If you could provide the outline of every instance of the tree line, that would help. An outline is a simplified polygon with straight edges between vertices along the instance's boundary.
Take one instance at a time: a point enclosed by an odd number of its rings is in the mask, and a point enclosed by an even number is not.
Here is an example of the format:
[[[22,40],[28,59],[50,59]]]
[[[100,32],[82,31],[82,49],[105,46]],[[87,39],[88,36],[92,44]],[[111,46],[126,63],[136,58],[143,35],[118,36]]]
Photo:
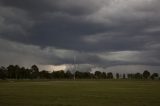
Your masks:
[[[20,79],[75,79],[73,78],[80,79],[140,79],[152,79],[152,80],[156,79],[160,79],[158,73],[152,73],[152,74],[147,70],[146,70],[142,73],[122,74],[116,73],[114,76],[112,72],[105,73],[107,72],[95,71],[94,73],[86,72],[75,71],[75,73],[73,73],[70,71],[69,70],[67,71],[62,70],[58,71],[49,72],[45,70],[40,71],[38,67],[35,65],[34,65],[29,68],[21,67],[17,65],[10,65],[7,67],[1,66],[0,69],[0,79],[4,79],[2,80],[9,79],[15,79],[19,80]]]

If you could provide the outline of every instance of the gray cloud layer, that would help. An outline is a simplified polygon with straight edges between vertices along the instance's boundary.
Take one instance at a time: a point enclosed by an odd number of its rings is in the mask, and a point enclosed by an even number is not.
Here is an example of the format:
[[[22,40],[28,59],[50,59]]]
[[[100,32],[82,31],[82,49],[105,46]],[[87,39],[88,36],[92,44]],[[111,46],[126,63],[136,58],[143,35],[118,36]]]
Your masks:
[[[26,65],[27,64],[35,63],[36,64],[69,64],[73,63],[73,56],[76,55],[80,64],[96,64],[104,66],[127,65],[145,65],[156,66],[160,65],[160,35],[160,6],[159,8],[160,2],[159,0],[78,0],[80,1],[72,0],[11,0],[0,0],[0,46],[1,48],[0,55],[1,53],[0,60],[2,64],[22,63]]]

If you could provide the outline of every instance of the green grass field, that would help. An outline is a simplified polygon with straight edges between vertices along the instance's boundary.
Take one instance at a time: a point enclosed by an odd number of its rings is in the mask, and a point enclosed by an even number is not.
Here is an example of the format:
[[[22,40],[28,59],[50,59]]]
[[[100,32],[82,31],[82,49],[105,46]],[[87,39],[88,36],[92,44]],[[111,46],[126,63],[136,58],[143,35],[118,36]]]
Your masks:
[[[107,81],[104,80],[100,81],[49,81],[29,82],[31,81],[25,82],[0,82],[0,106],[160,106],[160,81]]]

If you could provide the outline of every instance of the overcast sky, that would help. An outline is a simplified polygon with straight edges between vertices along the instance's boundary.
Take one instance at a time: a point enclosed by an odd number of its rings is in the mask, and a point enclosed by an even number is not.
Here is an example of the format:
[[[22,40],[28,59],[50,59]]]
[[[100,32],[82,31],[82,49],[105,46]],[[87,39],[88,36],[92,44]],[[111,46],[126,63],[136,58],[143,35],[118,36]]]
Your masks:
[[[78,64],[82,64],[81,67],[88,65],[89,66],[104,67],[102,68],[108,69],[112,68],[118,70],[119,68],[128,70],[131,66],[133,71],[134,69],[140,69],[142,70],[146,68],[152,70],[160,70],[160,4],[160,0],[0,0],[0,65],[19,64],[19,65],[28,66],[35,64],[43,66],[48,65],[54,65],[73,64],[73,57],[76,56]]]

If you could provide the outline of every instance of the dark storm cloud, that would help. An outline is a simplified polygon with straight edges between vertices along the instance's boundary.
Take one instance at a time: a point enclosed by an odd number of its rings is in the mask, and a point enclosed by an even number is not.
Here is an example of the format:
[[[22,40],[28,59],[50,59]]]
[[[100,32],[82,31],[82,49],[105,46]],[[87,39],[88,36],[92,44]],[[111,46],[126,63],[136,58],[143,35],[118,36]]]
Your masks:
[[[95,4],[96,2],[91,0],[87,0],[77,1],[76,2],[73,0],[53,0],[55,1],[51,0],[29,0],[25,1],[19,0],[12,1],[14,0],[1,0],[2,5],[14,7],[22,9],[35,13],[52,12],[61,12],[73,15],[81,15],[93,13],[95,10],[96,12],[99,7],[100,9],[100,5]],[[93,6],[87,6],[91,4]]]
[[[59,0],[55,1],[49,0],[43,1],[45,0],[36,1],[30,1],[32,0],[25,1],[17,0],[13,2],[14,1],[6,0],[1,0],[3,8],[12,8],[18,11],[24,11],[26,16],[21,18],[23,21],[25,18],[29,18],[29,19],[25,21],[32,21],[35,23],[34,27],[26,29],[27,28],[23,29],[23,33],[30,32],[26,38],[26,36],[21,37],[22,35],[19,30],[14,33],[3,33],[1,36],[8,39],[17,41],[18,40],[20,42],[34,44],[42,46],[56,46],[61,48],[65,48],[74,49],[78,47],[84,49],[78,45],[83,42],[81,41],[80,40],[81,36],[88,34],[104,31],[106,29],[98,26],[100,25],[96,25],[92,23],[85,21],[84,22],[83,16],[81,17],[83,18],[79,18],[79,14],[80,15],[87,15],[97,10],[98,6],[94,6],[95,3],[90,1],[91,0],[76,3],[72,0],[68,0],[64,2],[65,1]],[[22,28],[22,24],[26,24],[25,23],[16,23]],[[14,19],[12,18],[14,17],[9,17],[3,16],[5,18],[9,18],[8,20]],[[15,11],[15,16],[16,14],[18,19],[20,17],[18,13],[16,12]],[[91,8],[91,7],[87,5],[91,3],[92,5],[93,3],[93,8]],[[75,45],[72,45],[73,43],[77,44],[74,42],[79,42],[79,44],[78,44],[73,47]],[[11,21],[8,26],[13,24]],[[66,46],[66,42],[71,43],[67,45]],[[14,10],[10,11],[8,12],[14,12],[12,11]],[[15,20],[17,21],[19,22],[19,20]]]
[[[73,56],[76,55],[79,59],[79,64],[97,64],[106,66],[115,65],[121,65],[130,64],[139,65],[137,64],[146,65],[160,65],[160,42],[159,44],[160,36],[160,20],[159,22],[160,14],[160,0],[92,0],[81,0],[77,1],[73,0],[9,0],[0,0],[0,38],[3,42],[0,46],[6,48],[4,47],[8,45],[1,45],[6,42],[11,42],[17,45],[21,45],[21,48],[26,47],[26,51],[28,56],[30,55],[34,57],[41,57],[40,60],[34,59],[36,63],[49,64],[63,64],[67,63],[71,64],[73,61]],[[18,54],[23,54],[13,46],[14,50],[9,50]],[[4,48],[3,50],[3,56],[7,52]],[[35,53],[29,52],[36,48],[36,49]],[[48,53],[48,47],[49,49],[50,53]]]

